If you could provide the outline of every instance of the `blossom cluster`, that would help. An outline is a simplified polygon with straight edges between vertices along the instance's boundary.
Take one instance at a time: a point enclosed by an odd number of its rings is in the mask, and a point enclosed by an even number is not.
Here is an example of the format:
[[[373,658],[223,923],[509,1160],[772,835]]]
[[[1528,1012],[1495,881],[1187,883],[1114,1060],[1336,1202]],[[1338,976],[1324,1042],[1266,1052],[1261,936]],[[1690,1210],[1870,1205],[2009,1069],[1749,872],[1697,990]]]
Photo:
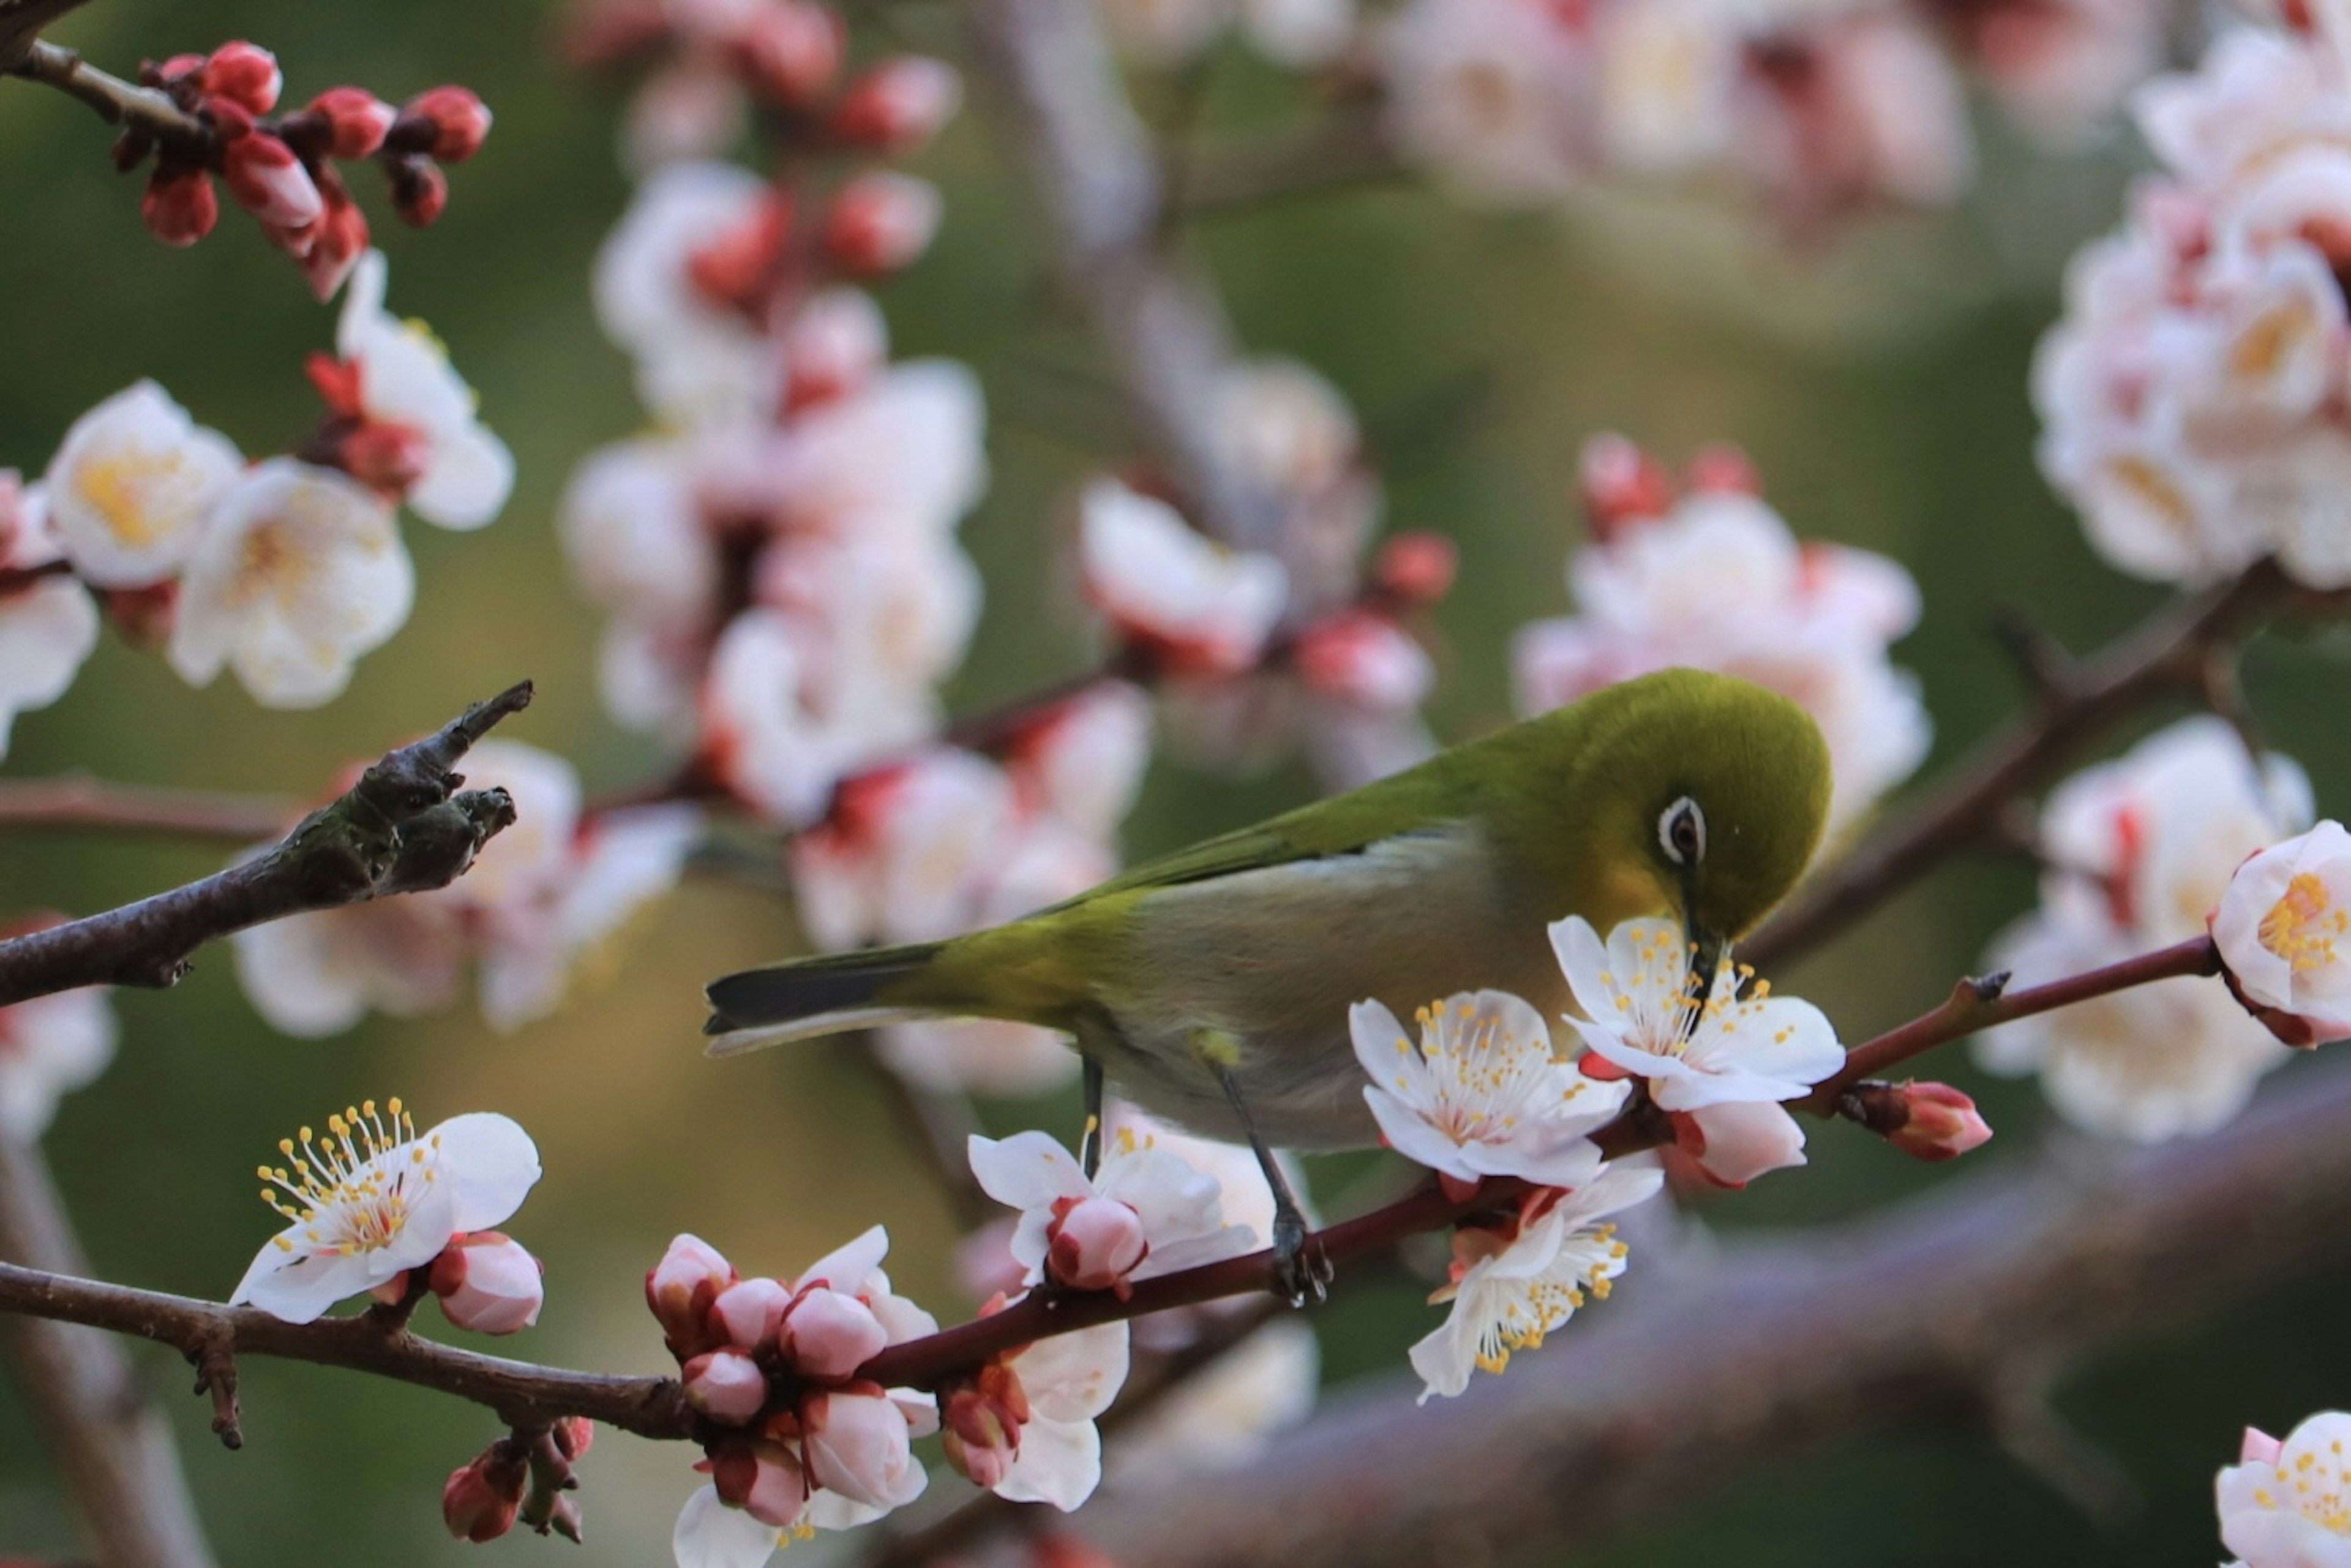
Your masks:
[[[360,257],[339,320],[335,356],[314,356],[309,371],[329,406],[327,420],[298,453],[248,463],[225,435],[201,425],[153,382],[141,381],[76,420],[37,483],[0,471],[0,749],[14,715],[60,697],[97,643],[101,604],[129,637],[163,647],[171,665],[192,685],[204,685],[229,668],[256,700],[277,708],[318,706],[345,689],[357,658],[382,644],[405,622],[413,603],[415,573],[395,519],[396,504],[444,528],[478,528],[502,510],[514,477],[509,452],[475,417],[474,396],[427,329],[385,311],[386,266],[380,252]]]
[[[458,998],[470,966],[477,970],[482,1013],[495,1028],[510,1030],[557,1009],[575,975],[608,952],[646,906],[671,890],[701,831],[699,810],[681,802],[591,810],[570,764],[527,744],[492,737],[468,752],[465,774],[473,788],[504,788],[516,803],[517,821],[485,845],[465,875],[443,888],[303,914],[244,930],[234,938],[236,972],[247,996],[265,1019],[287,1034],[315,1039],[349,1030],[372,1010],[406,1018],[445,1009]]]
[[[2141,742],[2119,758],[2077,774],[2049,794],[2039,817],[2038,847],[2044,863],[2040,906],[1995,939],[1989,959],[2023,986],[2048,981],[2203,934],[2243,860],[2309,823],[2312,808],[2308,780],[2293,760],[2273,754],[2255,758],[2226,721],[2202,715],[2181,721]],[[2288,1053],[2217,984],[2180,977],[2117,992],[2058,1011],[2008,1024],[1980,1037],[1977,1059],[1994,1072],[2037,1073],[2050,1103],[2066,1118],[2093,1132],[2147,1142],[2211,1130],[2243,1108],[2260,1077],[2281,1064]]]
[[[2220,37],[2194,72],[2158,78],[2139,90],[2134,109],[2163,170],[2136,188],[2125,226],[2078,254],[2067,276],[2065,314],[2042,341],[2032,391],[2043,424],[2039,458],[2050,482],[2079,508],[2090,541],[2116,567],[2142,578],[2194,584],[2218,579],[2272,553],[2302,582],[2329,588],[2351,583],[2351,525],[2342,499],[2351,480],[2351,436],[2340,420],[2351,341],[2340,273],[2351,255],[2351,155],[2343,145],[2351,86],[2339,37],[2242,27]]]
[[[1834,777],[1830,832],[1849,828],[1925,759],[1932,730],[1914,676],[1889,663],[1887,647],[1915,626],[1920,609],[1917,587],[1902,565],[1875,552],[1798,538],[1761,497],[1759,479],[1742,454],[1725,447],[1701,453],[1680,486],[1660,462],[1622,436],[1603,434],[1586,443],[1582,460],[1582,490],[1593,538],[1572,555],[1566,571],[1579,613],[1529,625],[1518,634],[1513,656],[1520,712],[1542,713],[1625,678],[1676,665],[1717,670],[1781,692],[1811,712],[1828,744]]]
[[[2056,144],[2082,141],[2161,58],[2163,8],[2152,0],[2000,0],[1960,6],[1929,1],[1727,4],[1722,0],[1612,0],[1563,5],[1546,0],[1408,0],[1378,35],[1377,57],[1392,136],[1407,157],[1471,200],[1520,206],[1561,201],[1609,178],[1741,186],[1790,222],[1807,223],[1867,204],[1945,204],[1970,183],[1976,162],[1961,73],[1974,74],[2027,132]]]
[[[1358,784],[1422,760],[1432,747],[1417,715],[1437,677],[1421,617],[1452,585],[1456,557],[1450,541],[1433,533],[1398,532],[1371,550],[1383,497],[1345,399],[1320,375],[1295,361],[1265,358],[1228,367],[1215,392],[1216,427],[1235,471],[1264,493],[1274,507],[1278,545],[1268,550],[1232,549],[1200,533],[1148,479],[1096,478],[1078,505],[1078,577],[1113,643],[1115,663],[1147,677],[1160,694],[1172,740],[1190,757],[1214,766],[1251,770],[1275,763],[1302,743],[1326,779]]]
[[[678,1236],[646,1278],[646,1300],[679,1364],[687,1400],[722,1434],[705,1443],[705,1459],[696,1467],[712,1479],[687,1500],[674,1531],[679,1568],[754,1568],[787,1540],[870,1522],[920,1496],[928,1478],[909,1449],[912,1438],[938,1429],[938,1408],[932,1396],[860,1381],[857,1371],[885,1346],[936,1332],[935,1319],[892,1289],[882,1266],[890,1243],[877,1226],[791,1280],[742,1276],[717,1250],[690,1234]]]
[[[204,55],[183,55],[142,66],[139,79],[199,121],[206,134],[193,141],[162,137],[134,118],[116,146],[116,162],[126,171],[155,157],[141,206],[147,227],[171,246],[193,246],[218,222],[219,200],[212,178],[219,173],[235,201],[258,221],[274,245],[295,259],[321,301],[334,294],[370,244],[370,227],[340,170],[342,163],[374,160],[385,171],[395,208],[405,222],[421,228],[436,221],[447,204],[447,181],[442,166],[465,161],[479,151],[491,126],[491,113],[470,89],[448,85],[420,93],[397,109],[358,86],[329,88],[300,110],[272,117],[283,89],[283,74],[271,52],[240,39]]]

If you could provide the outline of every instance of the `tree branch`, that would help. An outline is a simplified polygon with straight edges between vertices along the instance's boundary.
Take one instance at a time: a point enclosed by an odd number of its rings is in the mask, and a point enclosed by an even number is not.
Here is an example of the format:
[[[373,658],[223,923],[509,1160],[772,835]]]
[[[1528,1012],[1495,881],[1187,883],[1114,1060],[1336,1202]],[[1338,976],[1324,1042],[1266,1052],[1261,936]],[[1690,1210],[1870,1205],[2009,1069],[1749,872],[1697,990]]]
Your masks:
[[[2273,562],[2264,559],[2224,587],[2172,603],[2101,653],[2074,666],[2040,654],[2035,706],[1972,748],[1940,784],[1802,886],[1782,911],[1741,947],[1741,957],[1770,968],[1848,928],[1955,851],[1996,831],[2004,811],[2019,795],[2042,784],[2101,733],[2165,691],[2205,695],[2212,656],[2280,611],[2300,613],[2340,612],[2351,595],[2298,590]]]
[[[25,828],[65,828],[140,832],[217,839],[243,846],[278,832],[299,809],[293,798],[124,784],[79,774],[37,779],[0,779],[0,830]]]
[[[180,108],[166,93],[122,79],[85,62],[76,50],[34,39],[21,55],[4,66],[7,73],[56,88],[89,105],[108,122],[136,131],[156,143],[204,161],[216,145],[217,137],[211,124]],[[0,59],[7,59],[5,37],[0,34]]]
[[[98,1560],[111,1568],[209,1568],[214,1560],[204,1540],[167,1422],[146,1398],[129,1357],[113,1339],[92,1329],[23,1316],[12,1322],[5,1339],[18,1384],[28,1397]],[[38,1148],[0,1141],[0,1258],[12,1271],[46,1270],[49,1275],[87,1273],[88,1266]]]
[[[528,705],[532,688],[527,681],[465,713],[426,738],[385,755],[342,797],[306,817],[282,842],[258,856],[200,881],[118,909],[0,942],[0,1007],[90,984],[171,987],[183,976],[195,949],[243,928],[287,915],[446,885],[467,868],[483,842],[513,821],[513,803],[503,790],[459,791],[462,778],[450,771],[474,743],[503,718]]]
[[[31,48],[39,32],[61,16],[87,4],[89,0],[0,0],[0,72],[14,69]]]

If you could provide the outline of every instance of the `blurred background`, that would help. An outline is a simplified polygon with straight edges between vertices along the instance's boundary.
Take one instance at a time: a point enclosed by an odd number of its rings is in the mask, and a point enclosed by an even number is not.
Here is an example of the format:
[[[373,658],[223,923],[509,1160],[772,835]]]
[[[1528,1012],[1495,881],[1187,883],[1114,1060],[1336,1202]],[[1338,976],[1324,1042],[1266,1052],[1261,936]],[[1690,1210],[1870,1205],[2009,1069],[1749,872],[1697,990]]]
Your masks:
[[[2035,473],[2025,371],[2071,248],[2112,223],[2137,152],[2126,139],[2057,163],[1991,132],[1977,190],[1941,214],[1876,218],[1794,245],[1681,211],[1612,203],[1568,219],[1481,216],[1402,181],[1210,221],[1194,234],[1250,350],[1303,358],[1353,401],[1387,487],[1389,526],[1436,528],[1460,544],[1461,583],[1437,614],[1447,646],[1431,723],[1455,739],[1508,717],[1510,632],[1563,609],[1577,448],[1594,431],[1620,429],[1677,462],[1717,437],[1744,444],[1795,529],[1895,554],[1919,578],[1927,616],[1896,657],[1920,675],[1938,733],[1934,769],[2012,708],[2017,691],[1985,627],[1997,605],[2019,601],[2076,648],[2122,629],[2159,597],[2102,569]],[[699,1232],[747,1269],[786,1273],[876,1219],[890,1226],[897,1285],[951,1321],[965,1314],[948,1260],[956,1230],[862,1064],[831,1047],[712,1065],[696,1050],[700,981],[795,944],[782,900],[693,879],[558,1016],[501,1037],[466,1009],[308,1043],[278,1037],[250,1010],[218,950],[173,994],[122,994],[120,1060],[60,1113],[50,1152],[104,1278],[217,1299],[273,1228],[247,1172],[286,1131],[360,1096],[403,1094],[423,1118],[496,1108],[532,1131],[549,1173],[512,1227],[547,1262],[547,1313],[513,1354],[599,1370],[668,1370],[637,1281],[674,1230]],[[478,536],[408,528],[420,574],[417,613],[334,706],[308,714],[263,711],[229,680],[197,693],[112,634],[63,703],[19,720],[6,770],[316,794],[337,770],[528,674],[540,699],[507,733],[574,759],[593,789],[656,776],[665,758],[602,720],[591,680],[595,616],[568,591],[550,517],[571,464],[642,421],[624,362],[590,318],[589,267],[628,194],[612,152],[622,95],[560,65],[555,7],[534,3],[103,0],[53,33],[110,68],[243,36],[277,51],[293,97],[350,79],[393,99],[445,80],[475,87],[496,111],[497,130],[429,237],[399,227],[375,189],[360,192],[392,261],[392,308],[430,320],[520,462],[520,486],[501,521]],[[2060,1405],[2145,1490],[2147,1510],[2119,1533],[2099,1533],[1979,1436],[1919,1432],[1769,1463],[1585,1560],[1629,1568],[1753,1560],[1876,1564],[2212,1563],[2211,1477],[2249,1420],[2278,1431],[2345,1394],[2321,1378],[2351,1302],[2351,1256],[2330,1251],[2257,1314],[2135,1347],[2065,1388]],[[184,253],[154,243],[89,111],[55,92],[0,84],[0,463],[37,472],[77,413],[144,375],[252,452],[297,442],[317,415],[301,358],[331,343],[333,318],[246,222]],[[1132,449],[1088,338],[1049,287],[1029,196],[980,98],[917,166],[946,193],[946,225],[922,265],[882,291],[899,353],[964,360],[987,388],[992,486],[962,533],[988,583],[987,619],[949,704],[970,709],[1080,669],[1090,647],[1054,562],[1072,483]],[[434,1506],[443,1476],[495,1434],[478,1409],[356,1375],[254,1360],[242,1367],[246,1448],[222,1451],[175,1359],[152,1354],[216,1550],[240,1567],[459,1562]],[[2032,893],[2029,867],[1987,858],[1948,868],[1779,984],[1823,1004],[1852,1040],[1932,1004]],[[61,832],[0,841],[5,909],[93,910],[212,869],[216,850]],[[690,1454],[609,1437],[587,1463],[587,1546],[517,1536],[489,1552],[590,1565],[663,1563]],[[2351,796],[2339,662],[2325,644],[2267,640],[2250,662],[2252,694],[2274,739],[2311,768],[2324,813]],[[1841,1127],[1814,1137],[1812,1167],[1701,1212],[1723,1229],[1849,1215],[1935,1178],[1870,1139]],[[1302,771],[1237,784],[1160,760],[1125,835],[1131,856],[1161,851],[1308,797]],[[1432,1323],[1415,1281],[1378,1271],[1315,1315],[1330,1380],[1403,1372],[1402,1349]],[[0,1385],[0,1555],[71,1558],[74,1527],[37,1438]],[[1987,1081],[1950,1051],[1934,1068],[1978,1094],[2001,1135],[1978,1160],[2014,1159],[2049,1127],[2033,1086]],[[1277,113],[1290,88],[1236,50],[1208,78],[1205,121],[1232,131]],[[886,14],[909,44],[955,52],[949,8],[911,0]],[[1073,1101],[989,1107],[992,1124],[1074,1131]],[[1366,1163],[1334,1159],[1313,1169],[1327,1196]]]

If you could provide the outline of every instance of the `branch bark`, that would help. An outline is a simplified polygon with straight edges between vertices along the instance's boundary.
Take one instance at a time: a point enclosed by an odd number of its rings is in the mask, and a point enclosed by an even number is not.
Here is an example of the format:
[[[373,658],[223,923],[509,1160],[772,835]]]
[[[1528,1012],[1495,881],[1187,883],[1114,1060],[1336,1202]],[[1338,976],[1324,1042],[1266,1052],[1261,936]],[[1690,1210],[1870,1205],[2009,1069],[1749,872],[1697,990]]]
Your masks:
[[[1593,1544],[1667,1504],[1680,1510],[1759,1457],[1924,1416],[1975,1416],[2018,1367],[2079,1362],[2167,1322],[2220,1308],[2334,1259],[2323,1241],[2351,1225],[2351,1069],[2304,1067],[2302,1082],[2211,1137],[2137,1153],[2073,1145],[2016,1167],[1985,1173],[1829,1232],[1729,1249],[1717,1262],[1642,1288],[1640,1260],[1608,1304],[1461,1398],[1417,1408],[1401,1382],[1343,1396],[1250,1467],[1216,1478],[1213,1508],[1190,1486],[1101,1497],[1071,1525],[1125,1568],[1280,1567],[1504,1561]]]
[[[140,132],[153,142],[203,160],[217,147],[217,137],[211,124],[182,109],[165,93],[120,78],[84,61],[77,51],[27,37],[12,57],[5,32],[0,32],[0,70],[56,88],[89,105],[106,121]],[[71,8],[53,2],[51,9]],[[5,27],[6,17],[0,14],[0,27]],[[70,0],[76,6],[87,0]]]
[[[528,705],[532,689],[527,681],[467,711],[430,737],[385,755],[345,795],[305,818],[283,841],[263,854],[204,879],[118,909],[0,942],[0,1007],[79,987],[105,984],[164,988],[178,982],[196,948],[242,929],[283,916],[446,885],[467,868],[483,842],[513,821],[513,803],[503,790],[461,791],[462,778],[451,771],[471,746],[500,720]]]
[[[214,1559],[205,1542],[168,1425],[141,1389],[134,1369],[120,1343],[94,1329],[23,1316],[10,1322],[6,1341],[13,1367],[52,1451],[99,1561],[108,1568],[211,1568]],[[86,1273],[89,1268],[38,1149],[0,1140],[0,1256],[11,1272]]]

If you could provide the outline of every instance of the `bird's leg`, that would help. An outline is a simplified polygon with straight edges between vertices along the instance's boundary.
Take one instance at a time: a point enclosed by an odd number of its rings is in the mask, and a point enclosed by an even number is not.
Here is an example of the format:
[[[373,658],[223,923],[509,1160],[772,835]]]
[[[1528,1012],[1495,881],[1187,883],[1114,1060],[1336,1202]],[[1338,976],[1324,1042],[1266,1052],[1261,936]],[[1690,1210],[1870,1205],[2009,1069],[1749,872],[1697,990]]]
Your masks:
[[[1105,1072],[1098,1059],[1090,1053],[1081,1057],[1081,1082],[1085,1119],[1080,1155],[1083,1174],[1090,1182],[1098,1176],[1103,1154]]]
[[[1318,1239],[1311,1237],[1301,1210],[1275,1156],[1257,1131],[1231,1067],[1217,1060],[1207,1061],[1239,1123],[1271,1191],[1275,1204],[1272,1241],[1278,1272],[1279,1291],[1293,1307],[1303,1306],[1310,1291],[1317,1301],[1325,1299],[1334,1271]]]

